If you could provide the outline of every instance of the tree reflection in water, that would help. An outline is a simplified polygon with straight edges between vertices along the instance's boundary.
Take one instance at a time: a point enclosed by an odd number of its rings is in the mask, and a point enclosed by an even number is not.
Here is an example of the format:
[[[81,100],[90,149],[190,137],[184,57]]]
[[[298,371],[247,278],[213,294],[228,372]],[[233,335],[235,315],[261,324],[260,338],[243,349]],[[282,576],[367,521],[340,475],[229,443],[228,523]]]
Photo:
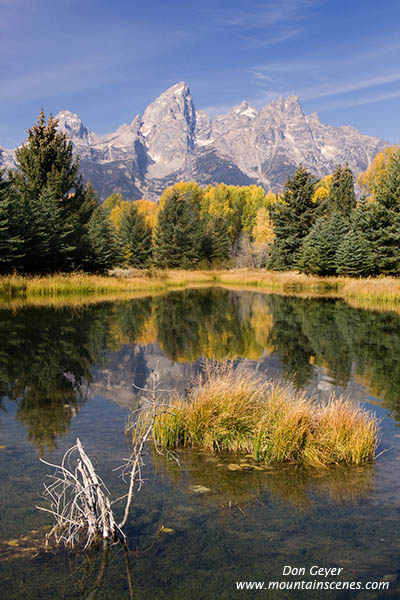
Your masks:
[[[141,369],[146,368],[148,344],[158,344],[162,354],[173,361],[190,363],[202,357],[218,359],[250,359],[256,368],[270,355],[276,357],[275,363],[281,366],[281,375],[299,388],[311,383],[321,371],[331,378],[332,384],[344,387],[350,382],[360,383],[400,420],[400,315],[390,312],[382,312],[351,308],[343,300],[327,299],[309,299],[207,288],[194,289],[120,302],[95,304],[78,308],[21,308],[15,311],[0,309],[0,395],[16,402],[18,419],[41,454],[56,447],[57,437],[67,434],[72,419],[85,399],[85,392],[92,379],[91,368],[105,363],[112,352],[138,344],[145,349],[140,355]]]

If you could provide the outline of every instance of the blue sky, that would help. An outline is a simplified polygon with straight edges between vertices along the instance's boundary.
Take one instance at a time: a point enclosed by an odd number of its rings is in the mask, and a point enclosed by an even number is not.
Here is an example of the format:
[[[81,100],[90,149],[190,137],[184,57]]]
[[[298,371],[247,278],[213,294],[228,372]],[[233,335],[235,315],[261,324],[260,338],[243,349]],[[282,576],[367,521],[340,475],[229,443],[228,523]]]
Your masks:
[[[65,108],[79,114],[86,125],[97,133],[113,132],[122,122],[129,122],[165,89],[182,80],[189,84],[196,107],[208,110],[213,115],[223,112],[244,99],[258,107],[280,96],[299,95],[305,113],[317,111],[322,121],[335,125],[352,125],[364,133],[382,137],[394,143],[400,143],[400,2],[396,0],[228,0],[146,0],[0,0],[0,144],[11,148],[25,140],[27,128],[32,125],[41,107],[54,114]]]

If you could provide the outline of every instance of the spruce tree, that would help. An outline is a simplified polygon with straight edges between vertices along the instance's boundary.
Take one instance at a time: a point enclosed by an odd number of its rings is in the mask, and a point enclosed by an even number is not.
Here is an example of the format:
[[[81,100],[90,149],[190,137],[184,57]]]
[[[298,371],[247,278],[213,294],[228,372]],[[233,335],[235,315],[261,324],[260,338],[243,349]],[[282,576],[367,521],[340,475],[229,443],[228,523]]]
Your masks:
[[[142,215],[138,211],[136,204],[134,202],[129,205],[129,210],[123,213],[119,229],[119,234],[123,250],[123,259],[126,266],[138,268],[146,268],[150,263],[152,251],[152,235],[151,228],[147,226]]]
[[[2,173],[0,170],[0,273],[7,273],[17,269],[20,261],[22,257],[21,253],[22,240],[18,233],[18,217],[17,208],[10,183],[2,180]]]
[[[197,264],[201,256],[201,245],[203,234],[203,228],[200,219],[200,211],[185,194],[173,189],[172,193],[165,199],[164,205],[159,214],[154,237],[153,249],[154,262],[156,266],[168,268],[191,268]]]
[[[119,262],[121,257],[120,252],[120,248],[113,225],[110,221],[106,212],[102,206],[98,206],[92,214],[88,224],[88,232],[89,248],[90,252],[88,258],[87,270],[98,273],[105,273]]]
[[[337,251],[336,256],[337,273],[341,275],[346,275],[356,277],[368,276],[373,273],[374,267],[373,254],[373,250],[369,242],[360,230],[352,228],[344,237]]]
[[[27,192],[34,197],[38,197],[45,187],[51,187],[63,202],[66,214],[73,201],[74,194],[83,190],[80,176],[78,159],[73,160],[72,151],[72,145],[65,134],[57,130],[58,121],[50,115],[47,124],[45,114],[42,110],[34,126],[28,130],[28,138],[26,143],[16,150],[16,160],[18,169],[14,178],[21,192]]]
[[[348,218],[356,205],[354,185],[354,176],[347,164],[343,169],[341,166],[337,166],[333,175],[328,197],[322,206],[322,210],[325,208],[328,213],[338,213]]]
[[[44,187],[38,200],[33,200],[35,218],[36,234],[37,267],[35,272],[51,272],[61,268],[65,270],[70,270],[73,265],[73,255],[76,247],[72,244],[73,232],[71,228],[65,225],[61,203],[55,191],[52,187]]]
[[[316,205],[313,201],[316,179],[303,167],[299,166],[292,178],[287,181],[282,199],[271,206],[270,213],[274,228],[275,238],[269,259],[268,267],[277,270],[286,270],[296,268],[303,239],[307,236],[316,218]]]
[[[378,275],[379,274],[395,276],[400,275],[400,213],[396,208],[396,203],[391,205],[390,196],[387,200],[388,207],[385,203],[376,201],[370,202],[368,200],[362,199],[358,204],[352,215],[352,225],[353,229],[360,231],[369,242],[374,263],[373,274]],[[380,193],[379,188],[376,188],[376,194]]]
[[[375,194],[376,201],[381,205],[390,210],[400,213],[400,151],[399,151],[390,157],[388,165],[380,179]]]
[[[349,228],[345,218],[340,213],[335,213],[327,217],[322,217],[318,219],[303,242],[298,263],[299,270],[308,274],[323,275],[334,275],[336,272],[336,255],[338,248]]]
[[[52,266],[57,270],[66,270],[81,268],[87,261],[88,242],[87,233],[88,221],[96,205],[91,190],[84,192],[77,159],[73,159],[71,143],[65,134],[57,130],[58,122],[50,115],[47,122],[43,111],[41,111],[38,120],[28,132],[27,142],[16,150],[17,169],[12,176],[12,181],[21,210],[24,215],[24,227],[21,235],[24,241],[24,257],[21,267],[28,272],[43,271],[39,263],[41,258],[40,249],[45,247],[46,239],[40,240],[42,233],[41,196],[44,191],[54,194],[55,201],[54,206],[58,207],[57,213],[63,226],[62,244],[64,249],[58,253],[60,261]]]
[[[209,217],[206,225],[205,226],[205,233],[202,242],[201,257],[211,263],[220,263],[226,261],[231,257],[232,249],[227,224],[222,217]]]

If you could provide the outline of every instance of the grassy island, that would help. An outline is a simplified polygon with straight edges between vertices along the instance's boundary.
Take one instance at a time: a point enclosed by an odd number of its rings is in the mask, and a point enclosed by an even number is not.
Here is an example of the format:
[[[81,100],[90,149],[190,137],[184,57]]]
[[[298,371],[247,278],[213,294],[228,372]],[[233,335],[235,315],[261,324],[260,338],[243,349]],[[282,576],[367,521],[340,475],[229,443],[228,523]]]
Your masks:
[[[172,401],[168,412],[161,414],[156,420],[154,432],[157,445],[168,450],[183,447],[191,447],[214,452],[237,452],[245,454],[260,463],[302,463],[324,467],[335,464],[350,465],[360,465],[373,461],[377,445],[378,425],[376,417],[348,399],[334,397],[325,404],[320,404],[287,387],[263,380],[253,373],[239,369],[235,371],[231,365],[226,363],[218,367],[207,365],[204,377],[194,382],[187,399],[176,396]]]

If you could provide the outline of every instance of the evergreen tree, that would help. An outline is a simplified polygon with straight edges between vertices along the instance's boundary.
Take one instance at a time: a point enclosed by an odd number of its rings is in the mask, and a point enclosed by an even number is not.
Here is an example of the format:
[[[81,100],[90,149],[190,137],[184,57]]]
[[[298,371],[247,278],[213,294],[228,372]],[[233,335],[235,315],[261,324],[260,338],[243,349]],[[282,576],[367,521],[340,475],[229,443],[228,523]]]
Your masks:
[[[28,130],[28,141],[16,151],[17,170],[12,174],[12,180],[20,210],[23,214],[24,225],[21,235],[24,241],[22,269],[28,272],[43,271],[39,263],[43,255],[42,251],[46,244],[46,240],[41,238],[47,228],[43,225],[42,202],[50,202],[50,196],[42,197],[44,191],[53,194],[51,202],[57,209],[57,217],[63,225],[62,245],[63,249],[58,254],[59,262],[52,264],[55,270],[68,270],[82,267],[87,261],[88,242],[87,233],[87,224],[96,204],[92,189],[83,190],[82,181],[79,171],[78,159],[73,160],[72,145],[65,134],[57,130],[58,122],[50,115],[48,123],[42,110],[33,128]]]
[[[113,225],[110,221],[106,212],[102,206],[98,206],[93,212],[88,224],[88,232],[89,248],[90,252],[88,258],[87,270],[100,273],[104,273],[119,263],[120,257],[120,248]]]
[[[361,231],[356,229],[352,228],[344,237],[337,251],[336,258],[337,274],[359,277],[371,275],[374,269],[373,252],[371,245]]]
[[[379,180],[379,184],[375,191],[376,202],[372,203],[369,210],[369,226],[367,234],[373,245],[377,272],[387,275],[400,275],[400,150],[390,156],[387,166]]]
[[[15,199],[9,182],[2,180],[2,173],[0,170],[0,273],[6,273],[16,269],[21,258],[21,252],[22,240],[18,234],[18,229],[17,212],[15,204]]]
[[[336,255],[338,248],[349,228],[349,227],[343,215],[335,213],[328,217],[322,217],[318,219],[303,242],[299,257],[298,266],[301,271],[308,274],[323,275],[334,275],[336,272]]]
[[[328,213],[334,213],[336,212],[349,218],[352,210],[355,208],[356,204],[354,186],[354,175],[347,165],[343,168],[339,165],[333,174],[332,181],[330,185],[328,197],[321,207],[324,211],[324,207]]]
[[[224,262],[230,258],[232,251],[231,243],[229,237],[227,224],[223,218],[219,217],[210,217],[205,228],[205,234],[202,241],[202,245],[201,256],[210,263],[217,262]]]
[[[201,256],[201,246],[203,234],[203,228],[200,218],[200,211],[190,200],[185,193],[180,193],[177,189],[173,191],[165,200],[163,207],[160,211],[154,237],[154,261],[157,266],[171,268],[191,268],[197,264]]]
[[[151,228],[147,226],[142,215],[138,211],[136,204],[134,202],[129,204],[129,210],[123,213],[120,224],[119,233],[123,250],[123,256],[125,264],[132,267],[141,268],[147,267],[150,263],[152,250],[152,235]]]
[[[62,209],[60,201],[57,197],[54,189],[45,187],[42,191],[37,201],[33,199],[32,204],[34,211],[36,231],[35,236],[37,243],[35,257],[37,260],[35,272],[51,272],[61,268],[69,271],[72,267],[72,258],[75,250],[75,246],[71,245],[73,234],[71,227],[66,225],[63,219]]]
[[[287,181],[283,197],[271,206],[270,213],[274,228],[275,238],[269,259],[268,267],[277,270],[286,270],[296,268],[303,239],[307,236],[314,222],[316,215],[316,205],[313,201],[316,179],[304,168],[300,165],[292,178]]]
[[[26,192],[33,197],[39,197],[44,187],[51,187],[58,198],[62,199],[66,214],[72,204],[76,193],[82,191],[82,185],[80,176],[78,159],[73,160],[72,153],[72,145],[64,133],[57,131],[58,122],[50,115],[47,124],[44,112],[42,110],[33,128],[28,130],[28,138],[26,143],[16,150],[16,160],[18,169],[14,176],[14,180],[21,192]]]
[[[381,205],[390,210],[400,213],[400,151],[392,154],[389,160],[388,165],[381,177],[375,193],[376,201]]]
[[[396,209],[397,204],[391,202],[390,195],[382,202],[377,200],[372,202],[364,199],[359,202],[352,215],[352,223],[353,229],[361,232],[365,239],[367,239],[370,245],[372,258],[374,263],[373,274],[396,275],[400,275],[400,211]],[[377,195],[382,193],[378,186],[375,190]]]

